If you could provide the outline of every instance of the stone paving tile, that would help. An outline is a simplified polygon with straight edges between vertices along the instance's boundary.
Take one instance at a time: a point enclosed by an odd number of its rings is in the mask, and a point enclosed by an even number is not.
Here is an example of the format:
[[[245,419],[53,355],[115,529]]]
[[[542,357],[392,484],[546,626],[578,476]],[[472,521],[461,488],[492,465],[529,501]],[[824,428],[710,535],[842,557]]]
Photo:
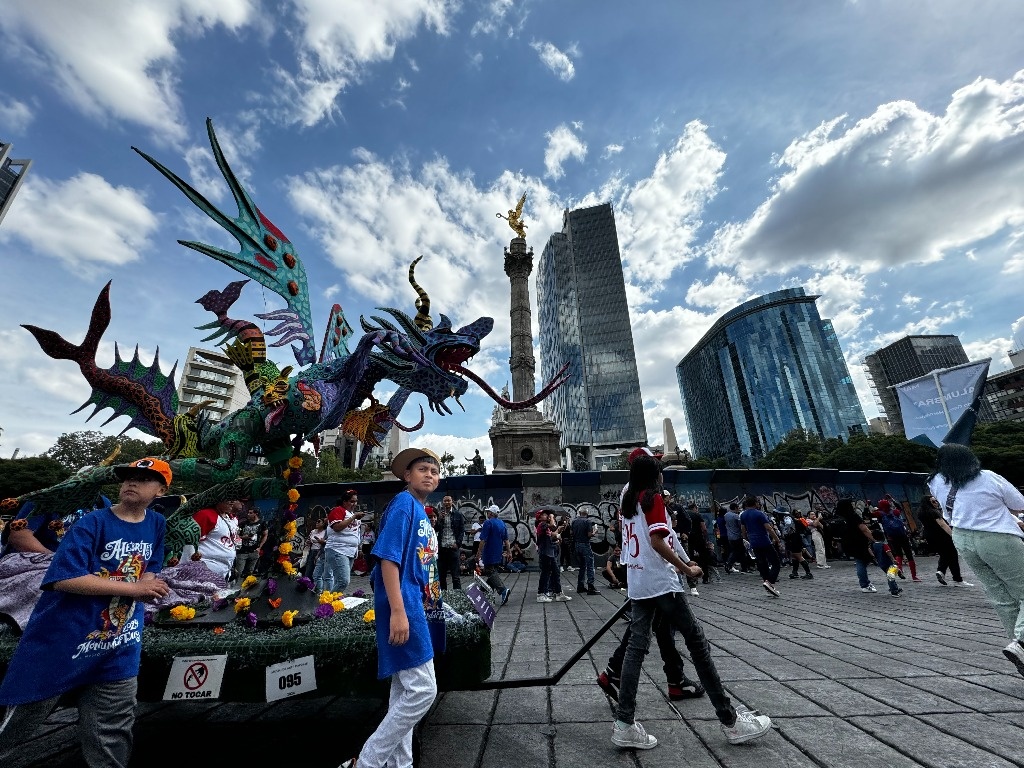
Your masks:
[[[777,680],[822,679],[822,675],[805,665],[783,657],[776,657],[766,654],[745,657],[746,661],[753,667],[760,670]]]
[[[980,713],[964,715],[923,715],[919,718],[944,733],[949,734],[975,746],[996,754],[1019,765],[1024,764],[1024,753],[1021,748],[1024,743],[1024,729],[1017,724],[1012,724],[1001,716],[993,716]]]
[[[744,704],[752,709],[757,709],[771,716],[787,717],[810,716],[820,716],[831,714],[803,695],[784,684],[774,680],[764,681],[741,681],[729,682],[725,684],[726,689],[735,701]]]
[[[804,751],[813,755],[820,764],[832,768],[864,768],[871,766],[890,768],[921,768],[922,764],[912,759],[838,717],[817,718],[777,718],[772,721],[784,736]]]
[[[725,737],[717,720],[699,720],[690,723],[697,735],[718,762],[730,768],[765,768],[769,766],[785,766],[785,768],[799,768],[808,767],[821,768],[822,764],[806,754],[795,744],[783,737],[779,730],[773,727],[770,732],[755,740],[737,745],[730,744]],[[811,718],[812,723],[818,718]]]
[[[845,679],[844,684],[869,696],[875,698],[908,714],[969,712],[971,708],[899,681],[879,677],[874,679]],[[928,678],[934,680],[939,678]]]
[[[475,765],[482,748],[488,730],[486,726],[478,725],[457,725],[428,723],[420,729],[420,766],[451,766],[452,768]]]
[[[713,652],[713,656],[720,678],[723,682],[741,680],[760,680],[771,679],[768,674],[732,656],[721,656]]]
[[[832,680],[797,680],[788,683],[789,687],[811,700],[832,714],[842,717],[861,715],[899,714],[897,710],[840,682]]]
[[[832,679],[840,679],[850,677],[875,677],[877,673],[865,667],[856,665],[824,654],[810,652],[800,660],[804,665],[825,677]]]
[[[916,678],[906,680],[907,684],[915,686],[984,713],[1003,712],[1017,712],[1021,706],[1021,700],[1014,696],[1006,695],[960,679],[942,676],[935,678],[924,679]]]
[[[495,725],[488,729],[480,768],[507,768],[511,765],[526,767],[551,765],[551,739],[552,725],[512,725]],[[447,758],[443,762],[430,764],[439,768],[446,766],[456,767]]]
[[[968,675],[961,678],[965,681],[974,684],[1013,696],[1020,700],[1024,700],[1024,679],[1018,675],[998,674],[979,674],[977,675]],[[1024,708],[1020,704],[1017,708]]]
[[[935,768],[1008,768],[1014,764],[990,751],[981,749],[929,725],[920,718],[909,718],[899,716],[853,717],[852,722],[885,743],[904,752],[914,759]]]
[[[497,706],[492,720],[494,724],[536,723],[548,723],[550,718],[548,710],[549,704],[548,688],[516,688],[498,691]]]
[[[440,694],[437,702],[429,717],[430,723],[435,725],[444,724],[486,724],[490,721],[491,713],[496,697],[496,691],[456,691]]]

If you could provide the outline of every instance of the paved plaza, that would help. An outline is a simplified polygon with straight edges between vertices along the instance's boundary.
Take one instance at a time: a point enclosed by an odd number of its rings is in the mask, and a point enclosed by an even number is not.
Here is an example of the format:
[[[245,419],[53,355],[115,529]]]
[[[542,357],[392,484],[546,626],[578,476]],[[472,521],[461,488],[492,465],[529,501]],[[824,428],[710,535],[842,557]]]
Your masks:
[[[904,596],[890,597],[876,568],[876,595],[860,592],[852,563],[838,562],[829,570],[813,569],[814,581],[780,579],[781,599],[766,594],[757,576],[731,575],[704,587],[690,601],[711,643],[719,672],[733,700],[771,715],[775,728],[761,740],[733,747],[726,742],[707,698],[670,703],[655,643],[647,659],[638,696],[638,718],[661,744],[644,753],[618,749],[610,743],[612,708],[594,682],[626,625],[621,620],[555,686],[442,694],[420,730],[420,768],[561,768],[703,766],[751,767],[852,766],[970,768],[1024,765],[1024,680],[1000,652],[1007,639],[981,588],[942,587],[934,578],[934,557],[918,561],[924,583],[903,582]],[[381,717],[381,702],[325,697],[269,704],[146,704],[141,706],[133,766],[267,764],[274,762],[332,768],[353,752]],[[602,588],[600,597],[574,597],[570,603],[536,604],[537,572],[508,577],[513,597],[498,613],[493,632],[493,680],[551,675],[612,616],[626,598],[617,591]],[[75,710],[59,711],[5,768],[82,765],[75,741]],[[575,587],[575,574],[565,573],[563,584]]]

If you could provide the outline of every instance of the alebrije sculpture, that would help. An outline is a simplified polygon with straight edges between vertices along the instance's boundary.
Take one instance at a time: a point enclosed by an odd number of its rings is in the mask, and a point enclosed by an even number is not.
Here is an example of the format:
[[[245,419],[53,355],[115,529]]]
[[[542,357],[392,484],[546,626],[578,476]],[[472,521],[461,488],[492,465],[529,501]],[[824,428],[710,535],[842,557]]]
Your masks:
[[[268,360],[265,334],[252,322],[230,318],[227,313],[248,280],[232,282],[221,291],[212,290],[197,301],[217,318],[199,329],[213,331],[204,341],[216,339],[244,376],[252,400],[215,424],[204,418],[200,404],[180,415],[173,373],[163,376],[156,357],[148,368],[136,356],[126,363],[115,348],[115,365],[105,371],[94,364],[97,345],[110,320],[109,282],[98,296],[85,340],[77,347],[52,331],[26,325],[48,356],[75,361],[92,388],[92,415],[107,408],[114,410],[108,421],[125,414],[131,418],[128,425],[162,440],[176,478],[204,480],[214,486],[235,481],[251,453],[258,451],[277,470],[275,485],[256,488],[247,480],[206,492],[203,499],[285,495],[293,506],[298,497],[295,488],[301,447],[325,429],[339,428],[367,445],[375,445],[389,431],[412,392],[424,395],[432,411],[442,415],[452,413],[446,401],[466,393],[470,378],[505,409],[517,410],[538,403],[565,380],[565,368],[533,397],[517,403],[501,396],[463,364],[480,350],[480,340],[492,330],[493,320],[485,316],[456,330],[443,313],[436,324],[431,320],[429,295],[415,282],[416,259],[409,268],[409,281],[417,293],[415,320],[396,308],[379,308],[394,320],[377,316],[359,321],[365,333],[350,352],[347,344],[352,332],[339,305],[332,308],[319,358],[315,356],[306,271],[291,242],[255,205],[232,171],[220,148],[210,119],[206,123],[214,158],[237,204],[238,214],[234,219],[222,213],[186,182],[146,153],[133,148],[239,242],[237,254],[195,241],[178,241],[223,263],[281,296],[288,307],[256,316],[279,323],[266,334],[277,339],[270,347],[291,346],[299,372]],[[169,534],[176,548],[195,539],[188,517],[195,504],[189,503],[169,516]],[[376,401],[373,389],[385,379],[399,386],[386,405]],[[217,459],[199,458],[199,452],[215,451]],[[418,424],[402,429],[415,430],[424,424],[422,407]],[[1,508],[11,508],[20,502],[11,498]]]

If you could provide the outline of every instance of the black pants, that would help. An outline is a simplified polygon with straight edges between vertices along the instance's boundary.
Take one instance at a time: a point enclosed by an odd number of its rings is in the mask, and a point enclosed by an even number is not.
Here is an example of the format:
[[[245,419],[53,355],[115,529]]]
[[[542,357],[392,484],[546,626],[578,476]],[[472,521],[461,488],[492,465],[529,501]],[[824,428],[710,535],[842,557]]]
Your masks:
[[[960,569],[958,554],[952,538],[948,536],[937,542],[932,542],[932,546],[938,551],[938,558],[937,571],[945,574],[947,569],[951,572],[954,583],[963,581]]]
[[[438,554],[438,562],[439,578],[441,589],[447,590],[447,575],[450,573],[452,577],[452,581],[454,589],[461,589],[459,548],[441,547]]]
[[[500,564],[483,565],[482,570],[482,574],[485,579],[487,584],[497,591],[500,592],[504,591],[505,587],[504,583],[499,574]]]
[[[678,685],[686,680],[684,672],[684,662],[675,643],[674,632],[671,622],[667,621],[662,613],[657,611],[652,622],[653,633],[657,643],[663,663],[667,684]],[[608,670],[616,677],[620,677],[623,661],[632,631],[627,627],[618,646],[614,652],[608,663]]]
[[[749,559],[746,548],[742,539],[729,539],[729,554],[725,564],[726,569],[730,569],[732,565],[738,564],[742,572],[746,573],[750,571]]]
[[[781,567],[781,563],[778,551],[774,544],[759,546],[752,546],[756,559],[757,567],[762,579],[774,585],[777,581],[779,572]]]

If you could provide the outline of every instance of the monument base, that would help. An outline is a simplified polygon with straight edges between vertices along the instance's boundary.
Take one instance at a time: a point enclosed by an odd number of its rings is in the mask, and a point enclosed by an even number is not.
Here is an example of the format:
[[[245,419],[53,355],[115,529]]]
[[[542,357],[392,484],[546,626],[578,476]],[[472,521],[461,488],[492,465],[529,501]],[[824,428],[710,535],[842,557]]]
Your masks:
[[[559,445],[561,434],[555,425],[533,407],[524,410],[503,412],[501,419],[495,421],[489,430],[495,473],[514,472],[540,472],[545,471],[562,472],[561,457]]]

